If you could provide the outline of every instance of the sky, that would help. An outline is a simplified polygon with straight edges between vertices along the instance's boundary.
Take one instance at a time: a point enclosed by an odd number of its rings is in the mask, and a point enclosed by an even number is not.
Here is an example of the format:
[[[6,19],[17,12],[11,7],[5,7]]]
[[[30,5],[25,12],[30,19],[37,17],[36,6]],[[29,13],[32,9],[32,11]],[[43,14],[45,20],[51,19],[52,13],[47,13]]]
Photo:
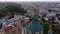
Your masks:
[[[0,2],[37,2],[41,1],[44,2],[46,1],[49,2],[47,1],[52,2],[60,2],[60,0],[0,0]]]

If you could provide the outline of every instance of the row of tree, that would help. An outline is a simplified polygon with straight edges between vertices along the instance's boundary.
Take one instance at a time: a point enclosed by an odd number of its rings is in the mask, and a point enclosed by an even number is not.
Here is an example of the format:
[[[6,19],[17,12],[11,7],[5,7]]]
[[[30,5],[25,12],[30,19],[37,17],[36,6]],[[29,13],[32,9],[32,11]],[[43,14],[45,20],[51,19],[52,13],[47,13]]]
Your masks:
[[[54,34],[60,34],[60,25],[55,25],[52,23],[51,22],[52,28],[51,26],[53,33]],[[48,34],[49,27],[50,23],[48,22],[43,22],[43,27],[44,25],[43,29],[44,27],[44,34]]]

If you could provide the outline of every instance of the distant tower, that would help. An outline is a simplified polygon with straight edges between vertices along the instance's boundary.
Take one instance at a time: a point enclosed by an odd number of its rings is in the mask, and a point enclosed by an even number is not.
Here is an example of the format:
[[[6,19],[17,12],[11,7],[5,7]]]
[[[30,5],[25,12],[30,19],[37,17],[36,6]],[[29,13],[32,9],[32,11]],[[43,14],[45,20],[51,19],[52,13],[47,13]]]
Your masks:
[[[34,14],[31,19],[32,19],[32,20],[28,27],[30,33],[27,34],[43,34],[43,26],[39,20],[38,21],[38,17],[37,14],[38,16],[38,11],[36,7],[34,7],[33,12],[34,10]]]

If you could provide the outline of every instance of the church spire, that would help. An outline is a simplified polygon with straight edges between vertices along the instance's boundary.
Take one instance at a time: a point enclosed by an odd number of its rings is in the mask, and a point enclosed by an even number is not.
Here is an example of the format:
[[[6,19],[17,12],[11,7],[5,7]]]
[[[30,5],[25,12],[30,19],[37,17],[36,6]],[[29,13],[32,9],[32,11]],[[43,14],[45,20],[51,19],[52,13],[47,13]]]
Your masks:
[[[34,15],[38,15],[38,11],[37,7],[34,7],[34,9],[33,7]]]
[[[31,18],[32,18],[32,20],[28,27],[30,29],[28,30],[32,32],[32,34],[43,34],[43,25],[39,23],[41,22],[38,20],[38,8],[36,7],[33,8],[34,14]]]

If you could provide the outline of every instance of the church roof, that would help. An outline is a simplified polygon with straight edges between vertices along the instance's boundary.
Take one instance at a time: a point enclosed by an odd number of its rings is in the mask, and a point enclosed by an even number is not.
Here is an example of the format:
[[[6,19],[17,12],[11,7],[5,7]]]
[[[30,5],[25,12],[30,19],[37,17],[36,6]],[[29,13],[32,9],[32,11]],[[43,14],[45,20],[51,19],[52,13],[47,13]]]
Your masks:
[[[43,30],[43,25],[41,24],[37,21],[35,21],[31,22],[31,24],[29,25],[29,29],[32,33],[34,31],[35,32],[39,32]]]
[[[43,25],[41,24],[40,23],[37,19],[39,18],[36,16],[32,16],[33,21],[30,23],[28,27],[29,31],[34,32],[39,32],[43,30]],[[35,21],[34,22],[34,20],[35,20]]]

